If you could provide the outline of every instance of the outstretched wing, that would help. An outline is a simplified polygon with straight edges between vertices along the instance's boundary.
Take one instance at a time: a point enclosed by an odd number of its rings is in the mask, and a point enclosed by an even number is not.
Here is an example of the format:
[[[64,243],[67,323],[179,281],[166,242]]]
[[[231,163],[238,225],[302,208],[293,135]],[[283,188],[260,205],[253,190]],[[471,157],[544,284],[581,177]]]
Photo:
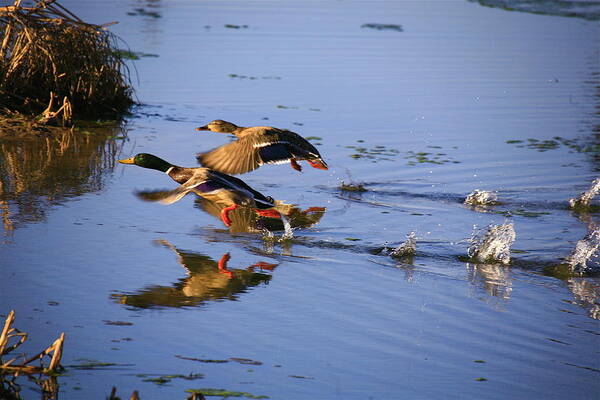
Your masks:
[[[248,172],[256,169],[262,164],[258,152],[259,147],[256,147],[256,141],[249,138],[243,138],[221,146],[205,153],[201,153],[197,155],[197,159],[200,164],[205,167],[228,174],[239,174]]]
[[[171,204],[177,202],[190,192],[193,192],[201,196],[224,189],[228,188],[227,184],[220,179],[211,179],[210,174],[205,170],[203,171],[196,171],[192,177],[182,184],[173,190],[139,191],[135,194],[141,199],[147,201],[159,202],[162,204]]]
[[[175,189],[170,191],[166,190],[157,190],[153,191],[149,190],[136,192],[137,197],[144,201],[155,202],[159,202],[166,205],[174,203],[178,201],[190,192],[190,190],[180,186]]]
[[[296,137],[297,135],[292,132],[275,130],[271,132],[246,136],[205,153],[198,154],[197,158],[200,164],[208,168],[228,174],[241,174],[254,170],[264,164],[280,164],[288,162],[293,158],[304,159],[318,157],[318,151],[308,144],[312,148],[306,149],[300,146]]]

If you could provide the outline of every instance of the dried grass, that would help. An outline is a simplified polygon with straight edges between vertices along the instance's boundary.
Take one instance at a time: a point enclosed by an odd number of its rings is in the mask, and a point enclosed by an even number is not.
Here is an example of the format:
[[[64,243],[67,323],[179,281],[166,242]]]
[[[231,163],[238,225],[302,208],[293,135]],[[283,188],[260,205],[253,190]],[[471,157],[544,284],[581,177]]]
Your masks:
[[[10,110],[32,115],[41,115],[42,119],[57,119],[64,124],[70,122],[71,118],[83,119],[90,118],[114,117],[126,111],[133,103],[128,70],[117,48],[117,38],[102,26],[86,23],[53,0],[37,1],[33,7],[21,7],[21,0],[16,0],[12,6],[0,7],[0,110]]]
[[[7,355],[15,350],[27,340],[27,333],[21,332],[17,329],[12,327],[15,317],[15,313],[13,309],[6,318],[3,329],[0,333],[0,372],[7,372],[15,374],[23,373],[28,374],[42,373],[45,374],[51,374],[57,371],[60,367],[60,363],[65,335],[63,333],[49,346],[44,350],[34,356],[18,361],[20,357],[14,357],[7,361],[2,360],[2,357]],[[42,361],[45,356],[49,356],[52,354],[50,362],[47,367],[43,366]],[[40,366],[29,364],[36,360],[40,360]]]

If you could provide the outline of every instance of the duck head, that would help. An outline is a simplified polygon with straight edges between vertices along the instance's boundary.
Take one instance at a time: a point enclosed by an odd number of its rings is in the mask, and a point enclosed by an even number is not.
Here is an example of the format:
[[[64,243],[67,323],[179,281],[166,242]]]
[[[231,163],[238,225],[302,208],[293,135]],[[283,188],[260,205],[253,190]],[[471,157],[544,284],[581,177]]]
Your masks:
[[[194,130],[201,131],[209,131],[223,133],[234,133],[239,127],[232,123],[222,120],[215,120],[204,126],[198,127]]]
[[[166,172],[172,165],[166,161],[158,157],[151,154],[145,153],[140,153],[130,158],[119,160],[119,163],[126,164],[133,164],[144,168],[155,169],[164,172]]]

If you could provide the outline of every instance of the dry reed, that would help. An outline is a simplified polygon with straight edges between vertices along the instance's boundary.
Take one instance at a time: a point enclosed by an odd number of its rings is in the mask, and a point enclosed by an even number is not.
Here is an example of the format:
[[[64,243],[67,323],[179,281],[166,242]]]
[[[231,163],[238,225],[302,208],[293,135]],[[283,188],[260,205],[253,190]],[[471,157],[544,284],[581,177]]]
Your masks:
[[[102,26],[86,23],[53,0],[38,0],[33,7],[23,7],[20,0],[16,0],[12,6],[0,7],[0,111],[10,110],[31,115],[37,115],[46,120],[56,119],[63,124],[68,124],[72,118],[82,119],[93,118],[113,118],[125,112],[133,103],[128,71],[117,47],[117,38]]]
[[[15,317],[15,312],[13,309],[6,318],[2,332],[0,334],[0,372],[6,372],[16,374],[24,373],[29,374],[43,373],[44,374],[51,374],[57,371],[60,367],[60,363],[65,335],[63,333],[49,346],[44,350],[37,354],[21,361],[17,361],[20,357],[14,357],[7,361],[2,360],[2,357],[7,355],[16,349],[27,340],[27,333],[21,332],[17,329],[12,327]],[[43,366],[42,361],[45,356],[49,356],[52,354],[50,362],[47,368]],[[29,364],[36,360],[40,360],[40,366]]]

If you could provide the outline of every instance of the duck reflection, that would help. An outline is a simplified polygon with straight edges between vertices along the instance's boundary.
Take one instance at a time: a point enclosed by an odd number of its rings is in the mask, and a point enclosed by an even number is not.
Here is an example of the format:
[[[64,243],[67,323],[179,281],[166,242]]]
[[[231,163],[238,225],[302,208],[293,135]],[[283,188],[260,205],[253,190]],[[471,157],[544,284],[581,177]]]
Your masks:
[[[232,224],[229,228],[231,233],[254,233],[263,232],[265,229],[271,231],[279,231],[284,230],[284,225],[282,219],[257,215],[252,209],[246,208],[237,208],[229,213]],[[275,209],[287,218],[292,228],[307,228],[316,225],[321,219],[325,213],[326,208],[322,207],[311,207],[303,210],[298,207],[275,200]],[[196,207],[219,219],[223,206],[202,198],[197,198],[194,203]]]
[[[115,294],[111,295],[120,303],[139,308],[199,306],[206,302],[224,299],[235,300],[239,293],[245,292],[248,288],[262,284],[268,284],[271,279],[270,271],[274,270],[278,264],[263,262],[255,263],[243,269],[234,269],[227,267],[230,260],[230,253],[223,254],[218,261],[201,253],[180,249],[165,240],[157,240],[156,243],[173,251],[177,256],[177,260],[186,271],[188,276],[169,286],[150,286],[131,294]]]
[[[466,264],[469,283],[482,288],[490,296],[507,300],[510,298],[512,291],[512,279],[510,275],[510,269],[507,265],[498,263],[490,264],[480,263],[482,264],[472,264],[468,263]]]
[[[272,213],[273,216],[261,215],[257,214],[254,209],[246,207],[239,207],[229,211],[228,216],[231,222],[228,230],[232,233],[259,233],[265,230],[272,231],[279,231],[284,230],[284,226],[283,221],[279,218],[273,217],[277,213]],[[288,219],[292,228],[307,228],[316,225],[321,219],[325,213],[326,207],[310,207],[304,210],[296,206],[275,200],[275,210]],[[220,220],[224,205],[207,199],[202,197],[196,196],[195,201],[195,206]],[[135,192],[139,199],[153,202],[160,201],[171,193],[167,190],[148,190]]]

